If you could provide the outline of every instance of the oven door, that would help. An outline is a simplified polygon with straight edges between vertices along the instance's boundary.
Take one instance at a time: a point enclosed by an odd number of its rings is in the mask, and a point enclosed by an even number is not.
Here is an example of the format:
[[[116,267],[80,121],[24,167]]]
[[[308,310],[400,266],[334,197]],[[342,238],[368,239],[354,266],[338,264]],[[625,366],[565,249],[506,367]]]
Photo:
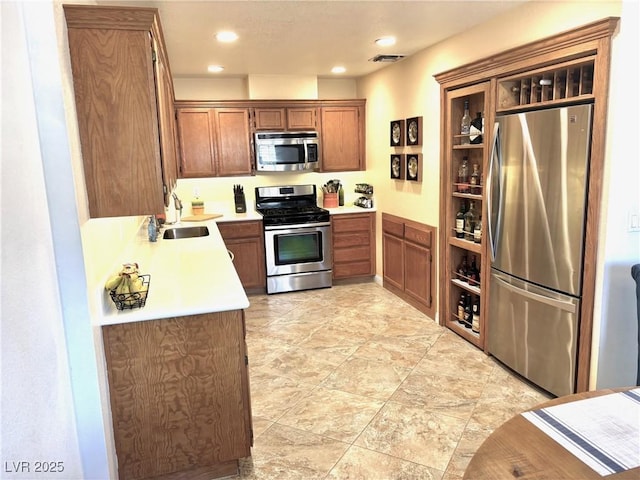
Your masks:
[[[313,224],[278,226],[265,226],[265,243],[267,276],[284,275],[298,273],[324,271],[331,270],[332,266],[331,233],[330,223]]]

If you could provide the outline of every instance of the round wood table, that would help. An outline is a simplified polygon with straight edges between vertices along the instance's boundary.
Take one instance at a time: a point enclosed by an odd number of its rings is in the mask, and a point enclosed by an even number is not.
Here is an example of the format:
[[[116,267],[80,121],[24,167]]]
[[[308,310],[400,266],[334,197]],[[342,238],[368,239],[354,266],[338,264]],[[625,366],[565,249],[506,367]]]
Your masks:
[[[472,458],[463,476],[463,480],[538,479],[559,480],[563,479],[580,480],[598,479],[599,480],[640,479],[640,467],[603,477],[564,448],[521,415],[516,415],[493,432],[483,443]],[[636,387],[617,389],[607,389],[570,395],[554,399],[532,408],[533,410],[626,390]]]

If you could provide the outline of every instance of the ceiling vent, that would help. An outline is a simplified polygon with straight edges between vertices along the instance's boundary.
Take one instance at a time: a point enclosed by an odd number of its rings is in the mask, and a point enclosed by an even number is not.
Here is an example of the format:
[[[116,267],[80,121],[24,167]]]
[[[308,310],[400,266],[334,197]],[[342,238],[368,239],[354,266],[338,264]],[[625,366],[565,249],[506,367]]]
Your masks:
[[[406,55],[398,54],[379,54],[368,60],[373,62],[390,63],[396,62],[406,57],[404,56]]]

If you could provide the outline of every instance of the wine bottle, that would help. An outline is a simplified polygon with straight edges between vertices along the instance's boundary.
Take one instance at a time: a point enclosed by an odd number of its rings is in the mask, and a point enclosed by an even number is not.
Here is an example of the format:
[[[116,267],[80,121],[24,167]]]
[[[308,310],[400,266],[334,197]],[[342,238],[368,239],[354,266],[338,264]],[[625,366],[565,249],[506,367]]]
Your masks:
[[[480,310],[480,301],[479,297],[476,297],[473,302],[472,309],[472,319],[471,328],[474,333],[479,333]]]
[[[471,118],[469,112],[469,101],[465,99],[464,104],[464,111],[463,116],[461,120],[461,128],[460,132],[463,137],[461,137],[461,144],[469,144],[470,140],[469,136],[471,127]]]
[[[477,117],[471,120],[470,127],[470,134],[469,138],[471,144],[481,144],[483,140],[482,130],[483,126],[482,112],[477,112]]]
[[[479,163],[473,163],[472,168],[472,172],[469,179],[470,187],[470,193],[475,194],[481,193],[480,184],[480,178]]]
[[[471,328],[472,320],[472,304],[471,295],[467,295],[467,296],[464,309],[464,327],[467,328]]]
[[[479,217],[474,226],[473,237],[474,244],[475,243],[481,243],[482,239],[482,217]]]
[[[457,309],[457,317],[458,323],[463,324],[464,322],[464,314],[466,302],[466,296],[464,292],[460,294],[460,296]]]
[[[474,207],[474,202],[470,200],[469,205],[468,211],[464,215],[464,228],[465,240],[473,241],[473,235],[474,227],[476,219],[476,213]]]
[[[457,212],[455,222],[455,234],[456,238],[464,238],[464,221],[465,207],[464,202],[461,202],[459,211]]]
[[[480,281],[479,269],[477,268],[476,257],[475,255],[471,255],[471,263],[469,267],[467,272],[467,276],[471,285],[479,285]]]
[[[464,156],[462,161],[459,166],[458,171],[458,192],[463,193],[469,193],[469,183],[468,164],[468,160],[467,156]]]
[[[461,260],[460,264],[459,264],[457,269],[456,272],[458,276],[461,281],[467,281],[468,271],[468,267],[469,269],[467,257],[468,256],[464,255]]]

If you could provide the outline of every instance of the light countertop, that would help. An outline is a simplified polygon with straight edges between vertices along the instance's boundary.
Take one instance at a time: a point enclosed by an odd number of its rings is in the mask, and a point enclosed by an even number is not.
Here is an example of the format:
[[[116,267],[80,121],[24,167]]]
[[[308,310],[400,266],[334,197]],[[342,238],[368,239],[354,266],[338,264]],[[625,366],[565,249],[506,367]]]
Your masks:
[[[102,310],[96,318],[97,324],[106,325],[233,310],[244,309],[250,305],[218,229],[215,220],[204,222],[184,222],[176,226],[178,228],[202,225],[207,225],[210,236],[178,239],[162,239],[162,234],[166,228],[162,230],[156,242],[149,242],[146,233],[146,223],[128,250],[125,262],[138,262],[140,274],[150,274],[151,278],[148,296],[144,307],[119,311],[103,287],[100,293]]]
[[[262,215],[256,212],[254,208],[247,206],[247,213],[235,213],[228,205],[220,204],[213,205],[208,205],[204,213],[217,213],[223,216],[215,219],[217,223],[239,221],[258,220],[262,220]],[[375,212],[376,208],[364,208],[353,205],[348,205],[332,208],[325,208],[333,215],[345,214],[352,213],[364,213]],[[318,202],[318,206],[322,206],[322,202]],[[189,215],[189,213],[185,213],[182,215]]]
[[[346,214],[363,213],[369,213],[377,211],[375,208],[363,208],[352,205],[350,206],[343,206],[332,208],[326,208],[330,213],[332,215]]]
[[[237,221],[261,220],[262,216],[250,207],[246,213],[239,214],[230,209],[218,208],[214,210],[207,209],[206,213],[221,213],[222,217],[202,222],[182,222],[175,227],[207,225],[210,236],[167,240],[162,238],[163,231],[174,226],[169,225],[162,229],[156,242],[149,242],[146,233],[146,223],[123,255],[121,263],[138,262],[140,274],[147,274],[151,276],[148,296],[144,307],[119,311],[102,285],[96,287],[95,294],[98,298],[93,317],[96,324],[107,325],[241,309],[248,308],[249,302],[216,224]],[[332,215],[375,212],[375,208],[367,209],[351,205],[328,209]],[[117,273],[120,263],[115,264],[113,274]]]

